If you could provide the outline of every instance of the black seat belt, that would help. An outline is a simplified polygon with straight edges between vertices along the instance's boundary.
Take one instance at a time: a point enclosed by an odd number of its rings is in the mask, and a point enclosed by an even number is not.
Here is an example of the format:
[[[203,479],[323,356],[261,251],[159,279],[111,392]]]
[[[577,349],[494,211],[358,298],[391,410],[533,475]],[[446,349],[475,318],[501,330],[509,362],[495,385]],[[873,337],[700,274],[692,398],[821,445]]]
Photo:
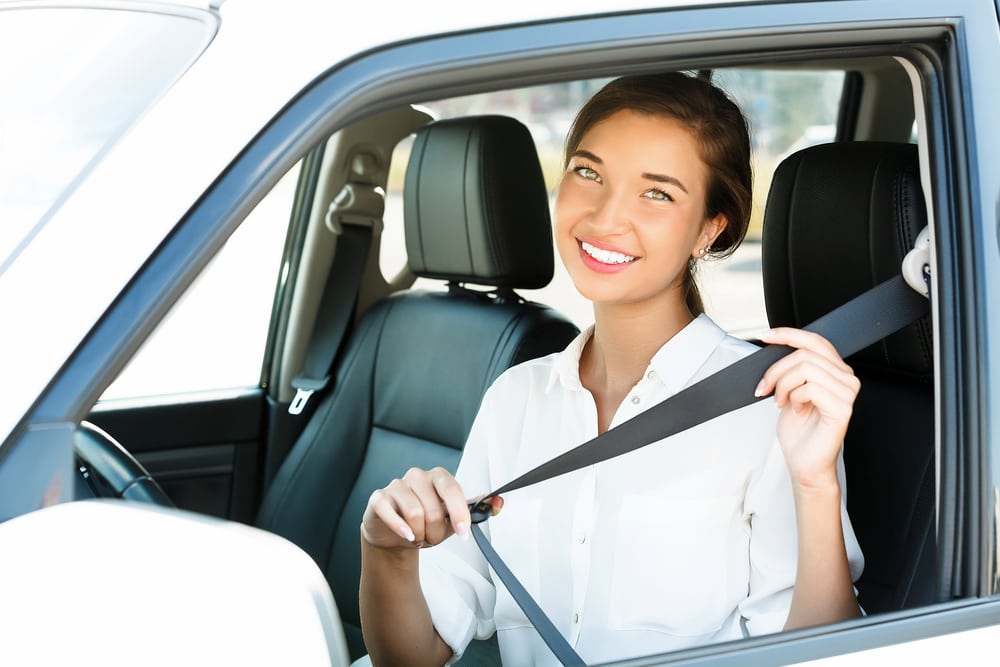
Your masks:
[[[384,200],[376,187],[363,184],[347,183],[331,203],[326,215],[326,225],[338,237],[335,255],[321,296],[321,300],[301,371],[292,378],[291,385],[296,392],[288,408],[288,414],[300,415],[312,395],[328,386],[335,361],[352,318],[376,224],[381,218]]]
[[[295,415],[301,414],[310,397],[316,392],[325,389],[329,383],[332,367],[351,319],[371,241],[372,229],[366,226],[349,224],[344,226],[338,239],[336,253],[322,295],[318,312],[301,372],[294,376],[290,385],[297,391],[289,406],[288,413]]]
[[[721,415],[767,398],[754,396],[754,390],[766,370],[775,362],[795,350],[783,345],[768,345],[741,360],[686,388],[629,420],[529,471],[498,488],[470,507],[473,522],[472,533],[488,562],[544,641],[563,665],[585,666],[584,662],[504,564],[478,525],[492,515],[489,498],[605,461],[658,441]],[[865,292],[803,328],[821,335],[831,342],[843,358],[875,343],[918,319],[929,311],[928,299],[914,290],[900,275]]]

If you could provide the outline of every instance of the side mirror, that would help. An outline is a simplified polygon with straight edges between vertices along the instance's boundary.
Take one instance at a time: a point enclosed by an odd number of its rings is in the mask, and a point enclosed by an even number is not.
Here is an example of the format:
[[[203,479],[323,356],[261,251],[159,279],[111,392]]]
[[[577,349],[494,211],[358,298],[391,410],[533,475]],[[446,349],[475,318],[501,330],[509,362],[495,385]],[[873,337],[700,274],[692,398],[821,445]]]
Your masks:
[[[345,666],[350,663],[340,620],[330,589],[318,567],[305,552],[283,538],[252,527],[167,508],[115,500],[91,500],[57,505],[17,517],[0,524],[0,548],[4,565],[0,570],[0,627],[4,628],[0,651],[0,664],[85,664],[92,661],[107,665],[144,664],[182,665],[205,664]]]

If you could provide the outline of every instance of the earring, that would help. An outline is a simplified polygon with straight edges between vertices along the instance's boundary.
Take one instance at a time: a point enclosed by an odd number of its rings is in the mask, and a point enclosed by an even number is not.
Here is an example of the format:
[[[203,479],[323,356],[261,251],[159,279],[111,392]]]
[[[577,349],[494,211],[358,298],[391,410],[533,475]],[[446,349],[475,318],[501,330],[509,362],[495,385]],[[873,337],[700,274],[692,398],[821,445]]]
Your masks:
[[[708,247],[707,247],[699,250],[699,254],[700,256],[704,256],[708,250]]]

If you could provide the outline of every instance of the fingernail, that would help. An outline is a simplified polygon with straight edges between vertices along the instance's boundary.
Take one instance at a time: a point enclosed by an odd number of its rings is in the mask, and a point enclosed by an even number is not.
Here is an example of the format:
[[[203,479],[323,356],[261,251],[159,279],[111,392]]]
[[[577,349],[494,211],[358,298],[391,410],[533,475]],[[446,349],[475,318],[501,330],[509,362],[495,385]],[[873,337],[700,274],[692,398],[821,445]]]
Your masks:
[[[769,340],[774,337],[775,333],[773,329],[768,329],[770,330],[765,331],[759,335],[759,339],[764,340]]]
[[[754,397],[759,398],[764,395],[764,388],[765,384],[763,378],[757,385],[754,391]]]
[[[403,538],[410,542],[415,542],[415,536],[411,529],[407,526],[403,526],[400,530],[399,533]]]
[[[463,541],[467,541],[469,537],[469,526],[465,521],[461,521],[456,523],[454,527],[456,533]]]

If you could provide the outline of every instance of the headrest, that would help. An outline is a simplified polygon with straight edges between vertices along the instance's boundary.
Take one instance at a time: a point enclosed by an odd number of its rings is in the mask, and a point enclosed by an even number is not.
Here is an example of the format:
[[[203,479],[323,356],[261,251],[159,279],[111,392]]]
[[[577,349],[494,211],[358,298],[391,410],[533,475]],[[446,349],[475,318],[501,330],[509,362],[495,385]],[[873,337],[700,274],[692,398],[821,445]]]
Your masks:
[[[511,117],[481,116],[439,121],[422,128],[416,136],[406,173],[404,189],[404,224],[409,265],[418,276],[491,286],[532,289],[547,286],[553,275],[553,250],[548,198],[534,142],[526,127]]]
[[[763,275],[766,306],[770,325],[801,327],[870,288],[900,273],[902,259],[913,246],[916,236],[928,224],[920,180],[916,145],[873,142],[845,142],[809,147],[786,158],[775,172],[766,206],[763,229]],[[933,372],[931,326],[928,316],[851,357],[850,364],[886,370],[908,377],[930,378]]]

